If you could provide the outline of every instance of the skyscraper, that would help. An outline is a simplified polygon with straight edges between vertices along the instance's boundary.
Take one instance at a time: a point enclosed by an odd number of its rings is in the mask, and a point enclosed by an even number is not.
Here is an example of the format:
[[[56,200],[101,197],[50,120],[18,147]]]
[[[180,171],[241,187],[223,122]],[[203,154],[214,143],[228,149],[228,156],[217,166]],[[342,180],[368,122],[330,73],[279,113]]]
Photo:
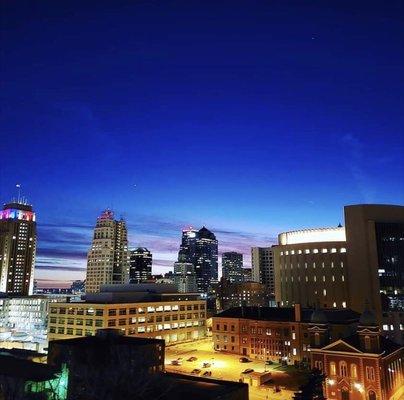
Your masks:
[[[243,254],[236,252],[226,252],[222,254],[222,275],[223,279],[232,283],[239,283],[244,281],[243,270]]]
[[[274,264],[273,249],[270,247],[254,247],[251,249],[252,271],[252,277],[253,281],[265,284],[267,287],[270,294],[274,294],[275,290],[274,273]]]
[[[196,244],[198,232],[191,227],[182,231],[182,239],[178,256],[178,262],[193,263],[195,266],[196,256]]]
[[[196,255],[195,268],[197,279],[198,292],[205,293],[209,291],[211,284],[217,282],[218,278],[218,241],[213,233],[205,227],[203,227],[197,232],[196,249]]]
[[[176,285],[178,292],[182,293],[193,292],[197,291],[196,277],[195,268],[192,263],[178,262],[174,262],[174,284]]]
[[[214,234],[205,227],[203,227],[198,231],[191,228],[182,231],[182,240],[178,256],[178,262],[187,263],[192,263],[194,266],[197,279],[197,284],[198,292],[207,293],[211,284],[218,280],[218,243]]]
[[[137,247],[139,248],[130,251],[130,260],[129,279],[130,283],[140,283],[146,281],[151,278],[152,270],[152,254],[147,248],[143,247]]]
[[[18,201],[14,201],[4,205],[3,209],[0,213],[0,292],[4,292],[16,295],[28,295],[33,293],[33,275],[35,262],[36,246],[36,229],[35,214],[31,205]]]
[[[86,285],[86,292],[98,292],[101,284],[120,284],[129,282],[129,257],[126,222],[123,219],[119,220],[114,220],[114,213],[110,210],[105,210],[97,219],[96,227],[95,227],[92,245],[88,253]]]

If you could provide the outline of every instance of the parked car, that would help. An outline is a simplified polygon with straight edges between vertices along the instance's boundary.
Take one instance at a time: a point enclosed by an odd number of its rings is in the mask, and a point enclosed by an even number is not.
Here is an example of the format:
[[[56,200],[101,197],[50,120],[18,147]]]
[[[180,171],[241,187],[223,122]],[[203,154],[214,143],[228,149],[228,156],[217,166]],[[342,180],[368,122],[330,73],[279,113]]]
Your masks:
[[[254,369],[246,369],[241,373],[246,374],[248,374],[254,372]]]
[[[201,370],[199,369],[193,369],[191,372],[191,374],[193,374],[197,375],[201,373]]]
[[[193,362],[197,360],[197,357],[191,356],[193,357],[188,358],[187,361],[189,362]]]
[[[210,376],[212,375],[212,372],[210,371],[205,371],[203,374],[203,376],[207,376],[205,377]]]
[[[246,357],[241,357],[239,360],[239,362],[243,363],[247,363],[251,361]]]
[[[273,365],[274,364],[273,361],[269,360],[268,360],[264,363],[267,365]]]
[[[203,364],[203,368],[207,368],[211,367],[211,364],[207,362],[206,362],[204,363]]]
[[[171,363],[171,365],[175,366],[179,366],[183,363],[179,360],[172,360]]]

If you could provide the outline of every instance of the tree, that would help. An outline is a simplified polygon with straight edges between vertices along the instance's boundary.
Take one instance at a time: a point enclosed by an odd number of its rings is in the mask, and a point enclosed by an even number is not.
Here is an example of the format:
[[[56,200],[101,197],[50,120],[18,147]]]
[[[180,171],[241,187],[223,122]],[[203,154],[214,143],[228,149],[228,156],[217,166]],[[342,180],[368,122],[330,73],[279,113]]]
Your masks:
[[[308,382],[304,385],[301,386],[299,391],[294,393],[293,399],[298,400],[324,400],[326,399],[323,393],[323,389],[325,380],[325,375],[321,371],[317,369],[313,369],[309,376]]]

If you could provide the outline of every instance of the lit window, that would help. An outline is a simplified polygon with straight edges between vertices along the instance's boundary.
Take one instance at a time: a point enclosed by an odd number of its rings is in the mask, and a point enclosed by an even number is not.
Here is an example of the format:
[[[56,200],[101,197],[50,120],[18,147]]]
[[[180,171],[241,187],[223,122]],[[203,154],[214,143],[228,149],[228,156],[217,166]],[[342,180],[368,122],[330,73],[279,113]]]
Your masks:
[[[345,361],[341,361],[339,364],[340,374],[340,376],[345,377],[347,377],[347,363]]]
[[[313,249],[313,253],[317,254],[318,253],[318,249]]]
[[[351,372],[350,370],[351,374],[351,377],[355,379],[357,378],[357,368],[356,364],[351,364],[350,368]]]
[[[346,303],[344,300],[342,303],[342,307],[345,308],[346,308]]]
[[[305,249],[305,254],[310,254],[310,250],[309,249]]]
[[[385,331],[389,331],[387,330],[389,329],[387,324],[384,324],[383,326],[383,330]]]
[[[323,248],[322,251],[322,253],[326,253],[329,251],[325,248]]]
[[[346,253],[346,248],[341,248],[340,251],[340,253]]]
[[[330,365],[330,375],[334,376],[335,374],[336,376],[336,366],[335,362],[331,362]]]

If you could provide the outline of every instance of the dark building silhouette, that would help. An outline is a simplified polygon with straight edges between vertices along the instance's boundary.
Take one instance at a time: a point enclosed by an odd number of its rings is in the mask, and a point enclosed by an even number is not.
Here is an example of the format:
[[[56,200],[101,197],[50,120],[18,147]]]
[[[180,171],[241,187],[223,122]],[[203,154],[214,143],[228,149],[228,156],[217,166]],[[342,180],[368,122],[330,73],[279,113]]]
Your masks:
[[[130,251],[130,269],[129,273],[130,283],[141,283],[146,281],[151,278],[152,270],[152,254],[147,248],[143,247],[139,247],[136,249]]]

